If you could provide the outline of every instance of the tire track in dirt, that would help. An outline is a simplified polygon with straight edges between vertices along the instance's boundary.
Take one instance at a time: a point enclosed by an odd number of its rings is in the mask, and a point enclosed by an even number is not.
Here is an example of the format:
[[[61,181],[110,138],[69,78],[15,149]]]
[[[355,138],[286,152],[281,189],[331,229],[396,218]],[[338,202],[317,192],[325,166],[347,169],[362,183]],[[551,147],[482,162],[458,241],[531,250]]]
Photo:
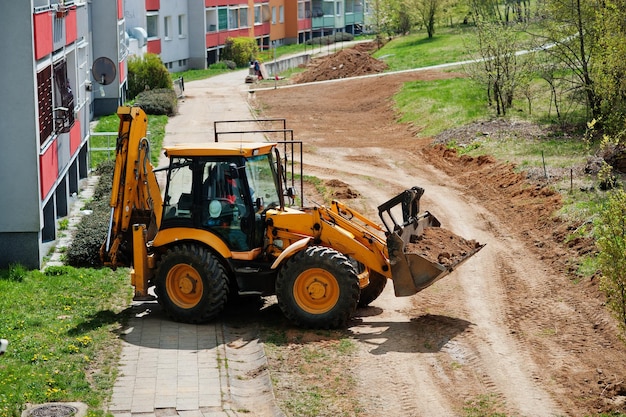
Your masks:
[[[523,248],[511,245],[512,239],[499,239],[489,234],[486,229],[499,229],[494,220],[488,225],[480,224],[480,218],[487,216],[484,212],[452,193],[445,178],[431,174],[428,178],[436,178],[437,184],[430,183],[424,176],[424,171],[407,173],[400,169],[395,161],[387,161],[387,167],[381,168],[370,166],[365,178],[360,174],[359,165],[345,160],[337,161],[343,150],[332,148],[333,158],[326,158],[323,152],[314,157],[308,155],[306,162],[312,170],[313,166],[322,167],[321,176],[330,172],[324,170],[334,168],[334,177],[339,176],[362,194],[369,203],[381,203],[398,191],[417,182],[427,190],[421,208],[430,211],[442,220],[445,226],[462,236],[489,243],[480,255],[482,262],[470,260],[452,277],[446,278],[416,297],[430,297],[429,293],[436,285],[450,305],[444,305],[442,313],[453,314],[472,323],[471,330],[454,336],[467,351],[463,354],[469,364],[454,372],[447,371],[442,374],[451,375],[460,382],[451,384],[433,373],[432,369],[448,369],[453,360],[444,348],[444,344],[426,356],[419,356],[415,362],[421,364],[420,379],[412,382],[425,381],[435,391],[429,396],[435,400],[415,415],[432,415],[432,406],[450,413],[459,412],[465,402],[481,395],[488,394],[501,399],[505,411],[528,416],[552,416],[559,413],[552,400],[538,385],[535,367],[530,357],[510,333],[504,319],[506,315],[502,304],[506,297],[501,277],[521,270],[520,266],[502,268],[501,257],[511,253],[523,254]],[[396,316],[395,320],[411,320],[413,315],[427,305],[416,305],[401,316]],[[396,306],[398,298],[379,305],[386,311]],[[413,373],[404,366],[396,381]],[[396,342],[400,349],[406,335],[399,334]],[[449,280],[457,280],[452,292],[446,284]],[[439,387],[456,387],[447,392],[441,392]],[[394,170],[393,178],[386,177],[390,167]],[[412,337],[420,331],[416,328],[409,333]],[[437,366],[426,366],[432,359]],[[374,151],[374,155],[381,156],[381,151]],[[461,380],[473,382],[464,385]],[[361,154],[365,154],[366,150],[360,149]]]

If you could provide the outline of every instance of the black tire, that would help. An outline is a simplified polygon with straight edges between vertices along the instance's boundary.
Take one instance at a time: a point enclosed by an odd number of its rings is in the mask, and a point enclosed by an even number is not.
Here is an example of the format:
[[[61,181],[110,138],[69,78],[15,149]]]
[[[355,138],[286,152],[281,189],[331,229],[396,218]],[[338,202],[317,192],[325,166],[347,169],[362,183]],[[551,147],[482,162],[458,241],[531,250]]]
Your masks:
[[[365,287],[361,289],[360,298],[359,297],[358,307],[366,307],[372,302],[378,298],[383,291],[386,285],[388,280],[385,276],[373,271],[370,271],[369,276],[369,284]]]
[[[229,279],[222,265],[212,253],[205,248],[194,244],[181,244],[169,249],[161,259],[156,272],[155,289],[159,302],[168,316],[175,321],[194,324],[205,323],[215,318],[224,310],[228,297],[228,291]]]
[[[312,246],[296,254],[285,262],[278,274],[276,284],[276,293],[279,305],[285,316],[291,321],[300,326],[310,328],[337,328],[344,327],[355,311],[359,297],[360,291],[357,274],[355,269],[346,256],[332,249],[318,246]]]

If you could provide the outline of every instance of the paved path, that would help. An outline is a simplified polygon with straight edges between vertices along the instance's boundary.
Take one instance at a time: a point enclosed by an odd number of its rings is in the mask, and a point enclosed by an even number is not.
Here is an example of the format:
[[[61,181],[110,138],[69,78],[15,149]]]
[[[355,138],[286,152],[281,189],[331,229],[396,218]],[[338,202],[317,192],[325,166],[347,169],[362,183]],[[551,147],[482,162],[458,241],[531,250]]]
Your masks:
[[[156,302],[133,302],[132,311],[133,315],[124,332],[119,373],[108,409],[115,417],[149,417],[153,416],[210,417],[241,416],[277,417],[284,415],[275,403],[263,348],[255,331],[231,325],[221,320],[205,325],[191,325],[172,322],[166,318]],[[205,80],[189,82],[185,86],[185,98],[179,101],[179,113],[168,121],[164,145],[213,141],[213,120],[251,119],[251,114],[245,98],[250,85],[243,83],[248,70],[232,72]],[[167,161],[163,157],[159,166]]]

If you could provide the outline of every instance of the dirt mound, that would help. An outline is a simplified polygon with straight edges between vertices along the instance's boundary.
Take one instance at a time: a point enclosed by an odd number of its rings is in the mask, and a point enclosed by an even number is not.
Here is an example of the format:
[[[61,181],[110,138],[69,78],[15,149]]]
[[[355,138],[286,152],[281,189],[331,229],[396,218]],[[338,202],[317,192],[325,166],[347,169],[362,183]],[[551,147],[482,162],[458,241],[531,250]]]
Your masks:
[[[366,45],[359,47],[344,49],[334,54],[318,58],[311,60],[305,72],[294,76],[294,83],[304,83],[344,78],[372,74],[380,73],[387,69],[387,64],[374,58],[368,53],[369,49]]]
[[[325,186],[333,189],[332,197],[338,199],[352,199],[357,198],[361,195],[356,191],[351,189],[349,185],[342,181],[337,179],[333,179],[325,181]]]
[[[455,265],[467,257],[468,254],[477,250],[481,245],[474,240],[467,240],[444,228],[436,227],[429,227],[424,229],[424,233],[414,242],[409,243],[405,248],[405,252],[418,254],[432,262],[436,262],[445,266]]]

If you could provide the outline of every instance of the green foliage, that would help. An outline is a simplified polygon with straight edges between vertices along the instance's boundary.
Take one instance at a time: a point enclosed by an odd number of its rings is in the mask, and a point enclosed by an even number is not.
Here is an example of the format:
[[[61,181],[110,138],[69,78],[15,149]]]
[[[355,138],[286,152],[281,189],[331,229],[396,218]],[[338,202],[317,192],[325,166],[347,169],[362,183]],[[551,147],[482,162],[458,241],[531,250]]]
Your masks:
[[[105,240],[107,235],[109,223],[110,210],[109,203],[114,165],[114,161],[109,161],[100,166],[97,172],[100,178],[95,190],[93,200],[89,202],[86,208],[92,210],[92,213],[83,217],[77,227],[75,235],[66,253],[66,261],[68,265],[79,267],[93,267],[102,265],[100,258],[100,248]]]
[[[115,331],[123,324],[125,317],[123,311],[130,302],[130,288],[126,268],[115,272],[108,269],[96,270],[55,267],[43,273],[37,270],[25,272],[21,281],[0,280],[0,335],[9,340],[8,350],[0,360],[0,417],[19,417],[26,404],[38,404],[55,401],[78,401],[86,403],[92,413],[104,407],[106,399],[110,396],[115,379],[119,352],[119,341]],[[5,275],[8,271],[0,271],[0,275]]]
[[[230,70],[226,64],[222,62],[218,62],[210,65],[208,69],[192,69],[184,71],[170,74],[174,78],[178,78],[182,77],[185,83],[186,82],[197,80],[204,79],[227,72]]]
[[[598,257],[600,269],[602,273],[601,288],[606,294],[608,307],[620,321],[622,326],[626,327],[626,193],[622,188],[611,191],[594,224],[597,237],[597,245],[600,251]]]
[[[130,57],[128,61],[128,98],[133,99],[142,91],[162,88],[173,89],[172,79],[168,71],[163,64],[159,56],[155,54],[148,53],[141,57]]]
[[[10,264],[8,270],[0,270],[0,281],[4,280],[12,282],[21,282],[28,273],[28,271],[23,265],[19,264]]]
[[[166,115],[171,116],[176,113],[177,103],[176,93],[172,89],[164,88],[158,88],[160,89],[149,90],[140,92],[136,97],[135,104],[140,107],[149,115]]]
[[[255,59],[259,52],[259,49],[254,38],[243,37],[231,38],[229,36],[226,40],[222,56],[224,61],[233,61],[238,68],[247,67],[251,60]]]

